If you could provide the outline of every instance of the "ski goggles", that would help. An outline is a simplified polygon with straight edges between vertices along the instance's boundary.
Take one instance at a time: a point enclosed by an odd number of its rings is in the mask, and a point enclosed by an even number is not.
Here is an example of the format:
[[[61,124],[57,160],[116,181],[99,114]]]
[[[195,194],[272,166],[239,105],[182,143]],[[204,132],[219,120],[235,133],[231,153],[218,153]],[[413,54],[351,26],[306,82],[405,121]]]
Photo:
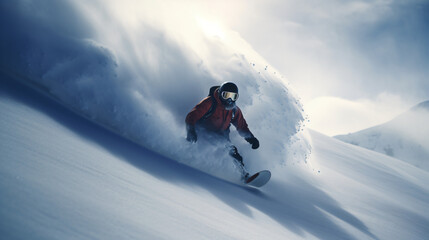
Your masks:
[[[236,101],[237,100],[239,95],[238,94],[238,93],[223,91],[221,94],[222,98],[226,100],[229,98],[233,101]]]

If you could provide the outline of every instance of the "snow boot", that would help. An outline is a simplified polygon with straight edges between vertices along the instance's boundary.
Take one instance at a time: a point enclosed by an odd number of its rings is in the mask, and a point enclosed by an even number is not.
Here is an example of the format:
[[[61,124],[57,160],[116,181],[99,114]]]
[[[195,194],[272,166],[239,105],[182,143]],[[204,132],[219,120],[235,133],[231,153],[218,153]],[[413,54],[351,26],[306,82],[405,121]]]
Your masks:
[[[230,145],[229,155],[234,158],[234,161],[241,172],[242,176],[242,180],[245,181],[248,179],[249,175],[248,171],[245,169],[243,160],[242,156],[238,153],[238,151],[236,147],[232,145],[231,147]]]

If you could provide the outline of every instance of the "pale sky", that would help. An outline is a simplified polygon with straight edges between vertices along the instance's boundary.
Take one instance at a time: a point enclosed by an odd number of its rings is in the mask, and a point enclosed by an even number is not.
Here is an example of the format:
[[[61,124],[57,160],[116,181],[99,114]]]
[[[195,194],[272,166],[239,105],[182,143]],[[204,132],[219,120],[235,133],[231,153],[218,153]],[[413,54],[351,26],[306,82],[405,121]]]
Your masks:
[[[341,1],[337,0],[321,1],[310,0],[306,1],[293,0],[246,1],[222,1],[199,3],[198,9],[207,18],[238,32],[260,54],[288,80],[301,98],[306,112],[311,120],[309,127],[328,135],[345,134],[386,122],[416,104],[429,98],[429,1],[416,0],[406,1],[381,0],[371,1]]]

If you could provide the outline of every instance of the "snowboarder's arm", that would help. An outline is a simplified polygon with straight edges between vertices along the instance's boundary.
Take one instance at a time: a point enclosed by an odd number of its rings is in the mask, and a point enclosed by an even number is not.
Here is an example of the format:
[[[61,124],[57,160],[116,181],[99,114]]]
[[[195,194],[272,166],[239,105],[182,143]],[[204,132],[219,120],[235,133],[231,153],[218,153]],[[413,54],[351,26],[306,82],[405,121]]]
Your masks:
[[[248,127],[248,125],[246,121],[243,116],[242,112],[241,111],[237,106],[236,115],[233,120],[232,123],[236,128],[241,137],[247,138],[253,136]]]
[[[251,144],[253,149],[257,149],[259,146],[259,142],[250,131],[241,111],[237,106],[236,116],[232,122],[233,124],[237,129],[237,130],[240,135],[241,136],[245,138],[245,140]]]
[[[207,97],[204,99],[199,103],[190,111],[186,117],[185,121],[187,126],[195,126],[195,125],[209,110],[212,104],[212,99],[211,101],[210,97]]]

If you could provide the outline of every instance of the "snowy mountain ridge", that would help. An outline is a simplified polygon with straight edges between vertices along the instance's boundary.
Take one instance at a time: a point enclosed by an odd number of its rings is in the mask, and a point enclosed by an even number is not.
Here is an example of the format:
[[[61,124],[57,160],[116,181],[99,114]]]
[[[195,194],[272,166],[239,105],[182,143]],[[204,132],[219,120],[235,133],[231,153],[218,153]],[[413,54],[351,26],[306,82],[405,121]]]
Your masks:
[[[386,123],[354,133],[344,135],[334,136],[339,140],[359,146],[385,154],[392,157],[397,158],[414,165],[427,171],[429,171],[429,143],[428,139],[429,135],[429,127],[426,122],[429,122],[429,101],[425,101],[411,108],[411,109]]]
[[[412,110],[416,111],[417,110],[424,110],[429,111],[429,100],[427,101],[425,101],[420,103],[411,109]]]

